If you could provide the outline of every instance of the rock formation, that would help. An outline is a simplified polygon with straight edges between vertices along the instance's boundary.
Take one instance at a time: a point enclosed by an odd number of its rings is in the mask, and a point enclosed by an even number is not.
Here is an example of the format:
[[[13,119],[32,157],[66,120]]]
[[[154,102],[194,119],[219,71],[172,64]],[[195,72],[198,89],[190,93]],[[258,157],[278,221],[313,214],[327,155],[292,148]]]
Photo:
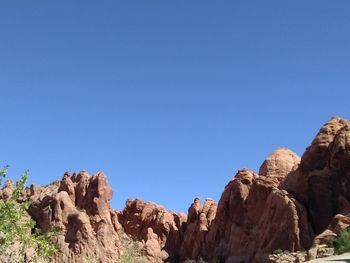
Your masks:
[[[117,215],[110,209],[109,202],[112,196],[112,192],[107,182],[106,176],[102,173],[98,173],[90,177],[87,172],[83,171],[77,174],[70,176],[67,172],[61,181],[55,183],[45,187],[31,186],[27,194],[31,201],[31,205],[28,212],[37,223],[39,227],[45,231],[50,227],[55,227],[58,231],[57,243],[58,243],[60,250],[51,261],[56,262],[83,262],[90,258],[96,258],[103,262],[111,262],[116,260],[119,255],[119,238],[116,225]]]
[[[335,117],[323,126],[301,158],[289,149],[280,148],[275,151],[262,163],[258,174],[246,169],[239,170],[232,180],[227,184],[218,203],[208,198],[203,204],[197,197],[190,206],[187,215],[174,213],[157,204],[129,198],[123,211],[113,211],[109,205],[112,194],[105,175],[101,172],[91,176],[84,171],[70,176],[67,172],[61,180],[47,186],[32,186],[26,190],[25,197],[32,201],[28,213],[44,231],[55,226],[59,231],[57,242],[61,248],[51,262],[82,262],[91,256],[102,262],[114,262],[120,256],[121,240],[125,234],[137,240],[143,253],[150,262],[183,262],[188,259],[197,260],[201,258],[208,262],[280,262],[287,258],[292,262],[305,257],[306,253],[295,252],[308,250],[307,258],[313,258],[333,252],[323,245],[339,234],[340,230],[350,226],[350,138],[350,123],[343,119]],[[0,198],[5,199],[10,196],[14,186],[10,181],[0,192]],[[276,250],[288,250],[289,254],[270,256]]]
[[[197,259],[201,255],[204,248],[205,238],[214,219],[216,215],[217,207],[217,203],[210,199],[206,199],[203,206],[200,201],[199,198],[195,198],[194,202],[190,207],[188,211],[188,219],[183,237],[181,244],[180,254],[179,257],[180,261],[184,261],[186,259]]]
[[[183,214],[176,214],[172,212],[168,212],[165,208],[154,203],[148,202],[144,202],[139,199],[132,200],[127,200],[125,209],[118,214],[118,219],[126,234],[140,241],[142,245],[144,253],[149,261],[158,263],[168,261],[177,262],[179,253],[180,244],[184,230],[184,225],[187,220],[187,216]]]
[[[209,261],[219,260],[223,260],[231,262],[254,262],[263,261],[271,251],[278,249],[293,251],[302,249],[311,245],[310,231],[307,220],[306,209],[286,191],[278,188],[281,177],[267,177],[263,175],[259,176],[247,170],[240,170],[234,180],[229,183],[224,192],[219,202],[217,214],[206,238],[205,248],[202,252],[203,258]]]
[[[268,156],[261,166],[259,170],[259,176],[272,177],[277,178],[280,182],[291,172],[297,169],[300,162],[300,157],[296,154],[290,150],[286,148],[279,148],[273,152],[270,156]]]

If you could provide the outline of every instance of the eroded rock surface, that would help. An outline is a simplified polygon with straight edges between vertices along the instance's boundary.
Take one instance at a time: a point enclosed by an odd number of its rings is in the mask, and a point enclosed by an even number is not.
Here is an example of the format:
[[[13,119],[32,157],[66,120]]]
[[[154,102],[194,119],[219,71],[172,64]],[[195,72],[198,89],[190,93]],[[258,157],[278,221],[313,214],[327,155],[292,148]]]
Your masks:
[[[118,214],[119,221],[123,228],[126,234],[131,236],[142,243],[141,245],[144,253],[148,260],[152,262],[163,262],[167,261],[174,262],[178,262],[180,245],[187,219],[186,214],[177,214],[173,212],[169,212],[163,207],[151,202],[144,202],[139,199],[129,199],[126,203],[126,207],[122,212]]]
[[[270,252],[279,249],[292,251],[299,250],[306,246],[310,245],[311,241],[308,235],[301,235],[300,232],[310,232],[306,219],[306,211],[304,207],[284,190],[279,189],[279,182],[282,178],[258,176],[251,172],[246,170],[240,170],[235,179],[228,184],[219,202],[218,207],[217,215],[213,222],[206,239],[205,249],[203,250],[202,255],[206,260],[211,261],[218,259],[230,262],[264,262]]]
[[[58,231],[57,242],[60,248],[60,250],[51,261],[58,262],[84,262],[89,258],[95,258],[103,262],[113,262],[119,257],[119,237],[116,229],[113,223],[113,214],[110,208],[109,202],[112,196],[112,192],[105,175],[100,173],[90,176],[87,172],[83,171],[72,176],[66,173],[61,181],[55,183],[45,187],[33,186],[29,189],[28,196],[32,202],[28,212],[37,223],[39,227],[45,231],[50,227],[55,227]]]
[[[199,198],[195,198],[193,203],[188,210],[188,219],[182,241],[181,246],[179,260],[183,261],[188,258],[191,259],[197,259],[202,254],[203,248],[205,244],[205,238],[212,223],[216,215],[217,207],[217,203],[209,198],[205,200],[204,204],[201,204]]]
[[[259,175],[263,176],[276,178],[281,181],[291,172],[297,169],[301,159],[297,154],[290,150],[286,148],[278,148],[264,161],[259,170]]]
[[[350,220],[348,216],[350,212],[350,123],[343,119],[335,117],[325,124],[320,130],[301,158],[289,149],[279,148],[266,158],[259,170],[258,174],[248,169],[239,170],[232,180],[227,184],[218,203],[209,198],[202,203],[197,197],[189,207],[188,216],[168,211],[163,207],[151,202],[144,202],[139,199],[128,199],[123,211],[115,211],[110,208],[109,202],[112,196],[112,192],[103,173],[98,173],[92,176],[83,171],[72,175],[66,173],[62,180],[44,187],[34,186],[26,190],[25,198],[30,198],[32,203],[28,212],[44,231],[52,226],[59,230],[58,243],[62,249],[51,262],[83,262],[89,257],[96,257],[102,262],[114,262],[120,254],[120,239],[122,235],[127,235],[138,241],[143,253],[150,262],[180,262],[202,258],[209,262],[279,262],[285,258],[290,258],[292,262],[302,261],[300,251],[308,251],[308,257],[313,258],[327,255],[332,252],[326,245],[329,240],[337,236],[340,230],[350,226]],[[13,183],[9,182],[0,192],[0,199],[7,199],[14,189]],[[275,250],[290,251],[282,255],[271,255]]]
[[[312,143],[310,147],[308,147],[301,160],[300,171],[300,175],[301,181],[307,186],[302,188],[306,190],[304,202],[308,203],[308,207],[310,214],[310,220],[317,235],[321,233],[328,225],[336,214],[349,212],[350,188],[350,142],[349,138],[350,134],[350,123],[340,118],[334,118],[323,126]]]

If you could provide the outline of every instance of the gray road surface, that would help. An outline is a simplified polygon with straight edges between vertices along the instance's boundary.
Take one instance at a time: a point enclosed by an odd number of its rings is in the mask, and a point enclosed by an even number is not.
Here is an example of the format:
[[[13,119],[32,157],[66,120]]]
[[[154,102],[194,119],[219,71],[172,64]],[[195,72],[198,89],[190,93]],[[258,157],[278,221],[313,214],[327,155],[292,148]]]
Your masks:
[[[317,259],[309,261],[306,262],[310,263],[316,263],[325,262],[342,263],[350,263],[350,253],[346,253],[344,254],[325,258]]]

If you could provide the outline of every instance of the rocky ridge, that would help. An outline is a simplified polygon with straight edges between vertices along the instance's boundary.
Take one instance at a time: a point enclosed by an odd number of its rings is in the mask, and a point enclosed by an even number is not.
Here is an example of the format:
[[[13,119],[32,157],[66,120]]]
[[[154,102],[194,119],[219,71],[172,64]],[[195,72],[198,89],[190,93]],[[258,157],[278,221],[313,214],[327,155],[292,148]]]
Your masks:
[[[280,262],[281,257],[270,255],[277,250],[289,251],[288,262],[300,262],[306,259],[311,259],[330,253],[325,244],[339,233],[341,229],[350,226],[350,144],[350,121],[335,117],[325,124],[320,130],[301,158],[289,149],[280,148],[273,152],[262,164],[258,173],[245,169],[239,170],[232,180],[227,184],[218,203],[208,198],[203,204],[197,197],[189,207],[188,215],[174,213],[157,204],[136,199],[128,199],[124,211],[116,211],[110,208],[109,202],[112,196],[112,191],[104,174],[100,173],[91,176],[85,171],[71,175],[67,172],[61,180],[47,186],[30,186],[21,198],[30,198],[31,204],[28,213],[45,232],[51,225],[59,230],[57,241],[61,249],[50,262],[83,262],[92,257],[96,258],[101,262],[115,262],[121,254],[121,240],[125,235],[138,240],[141,250],[150,262],[183,262],[189,259],[196,260],[201,258],[208,262]],[[0,198],[7,198],[14,184],[8,183],[0,192]],[[308,251],[300,254],[296,251]]]

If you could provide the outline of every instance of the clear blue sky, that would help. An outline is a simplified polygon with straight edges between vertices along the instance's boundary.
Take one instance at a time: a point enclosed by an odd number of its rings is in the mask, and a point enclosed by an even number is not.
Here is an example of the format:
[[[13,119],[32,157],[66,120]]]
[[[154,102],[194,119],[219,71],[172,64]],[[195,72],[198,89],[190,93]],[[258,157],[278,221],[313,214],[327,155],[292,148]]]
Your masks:
[[[91,173],[104,170],[114,191],[112,206],[120,210],[128,197],[137,197],[162,204],[175,211],[186,211],[194,197],[211,197],[218,200],[226,184],[240,167],[249,167],[256,171],[266,156],[278,146],[287,146],[301,155],[323,123],[336,114],[350,119],[350,1],[297,0],[251,1],[85,1],[1,1],[0,6],[0,34],[1,148],[0,157],[1,163],[11,165],[10,175],[16,178],[26,169],[31,171],[30,183],[45,184],[62,177],[64,172],[86,169]]]

